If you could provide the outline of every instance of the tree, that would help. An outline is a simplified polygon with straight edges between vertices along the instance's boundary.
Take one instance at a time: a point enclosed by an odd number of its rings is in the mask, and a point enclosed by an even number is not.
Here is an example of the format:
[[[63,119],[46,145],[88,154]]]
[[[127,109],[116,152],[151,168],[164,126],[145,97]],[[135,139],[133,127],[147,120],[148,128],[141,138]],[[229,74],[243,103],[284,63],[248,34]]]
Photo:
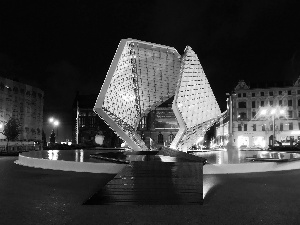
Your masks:
[[[8,150],[8,145],[9,141],[15,141],[19,135],[21,131],[20,128],[20,124],[19,120],[12,117],[11,117],[6,124],[5,123],[4,129],[2,133],[6,136],[7,142],[7,152]]]
[[[7,138],[7,142],[11,141],[15,141],[19,135],[21,131],[20,128],[20,124],[19,120],[12,117],[11,117],[5,125],[4,128],[3,133],[6,137]]]

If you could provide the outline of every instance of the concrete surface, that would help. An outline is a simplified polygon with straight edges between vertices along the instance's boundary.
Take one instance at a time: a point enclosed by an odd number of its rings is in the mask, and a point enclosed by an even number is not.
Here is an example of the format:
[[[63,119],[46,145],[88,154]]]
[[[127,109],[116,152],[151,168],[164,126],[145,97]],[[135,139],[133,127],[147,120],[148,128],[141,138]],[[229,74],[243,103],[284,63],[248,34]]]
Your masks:
[[[18,157],[0,157],[0,225],[13,224],[107,224],[111,225],[116,224],[300,224],[300,170],[262,173],[219,175],[204,175],[204,205],[175,205],[167,206],[163,205],[123,206],[94,206],[82,205],[83,202],[112,179],[113,175],[81,173],[47,170],[25,167],[13,163]]]

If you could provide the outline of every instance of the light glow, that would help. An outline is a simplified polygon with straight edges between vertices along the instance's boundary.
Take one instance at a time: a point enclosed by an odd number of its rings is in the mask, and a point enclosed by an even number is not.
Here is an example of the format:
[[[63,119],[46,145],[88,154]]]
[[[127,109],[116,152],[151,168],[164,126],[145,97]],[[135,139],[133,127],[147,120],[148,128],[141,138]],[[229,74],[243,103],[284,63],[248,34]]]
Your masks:
[[[260,114],[262,115],[266,115],[267,114],[267,110],[266,109],[262,109],[264,110],[261,110]]]

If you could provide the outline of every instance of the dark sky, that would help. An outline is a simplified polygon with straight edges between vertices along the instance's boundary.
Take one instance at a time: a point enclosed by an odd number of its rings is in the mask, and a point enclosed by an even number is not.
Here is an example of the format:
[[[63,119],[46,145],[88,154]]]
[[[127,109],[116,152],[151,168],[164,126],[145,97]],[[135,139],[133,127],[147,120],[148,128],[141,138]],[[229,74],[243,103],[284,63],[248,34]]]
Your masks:
[[[191,46],[198,56],[217,99],[222,111],[226,110],[226,92],[231,92],[241,78],[249,82],[262,82],[286,80],[295,81],[299,75],[300,69],[300,4],[295,1],[282,0],[254,1],[212,0],[184,1],[143,1],[139,0],[125,1],[101,1],[97,0],[67,1],[6,1],[0,3],[0,71],[2,75],[11,78],[16,77],[21,81],[41,88],[45,93],[45,110],[44,114],[46,130],[52,128],[47,125],[46,120],[52,114],[62,121],[60,139],[71,138],[69,117],[66,113],[71,111],[71,106],[77,89],[82,93],[99,93],[100,89],[120,40],[126,38],[132,38],[174,47],[182,54],[186,45]]]

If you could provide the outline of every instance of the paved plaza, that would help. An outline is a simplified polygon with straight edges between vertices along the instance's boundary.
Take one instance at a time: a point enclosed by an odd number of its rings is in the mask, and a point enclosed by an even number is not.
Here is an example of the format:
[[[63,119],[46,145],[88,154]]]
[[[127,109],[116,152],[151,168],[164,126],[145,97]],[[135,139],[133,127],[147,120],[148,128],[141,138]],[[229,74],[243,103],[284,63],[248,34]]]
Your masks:
[[[204,189],[206,194],[203,205],[146,205],[140,206],[88,205],[82,205],[85,201],[115,176],[111,175],[69,172],[48,170],[25,167],[13,163],[18,157],[0,157],[0,224],[81,224],[144,224],[300,224],[299,210],[300,206],[300,170],[277,172],[222,175],[204,175]]]

